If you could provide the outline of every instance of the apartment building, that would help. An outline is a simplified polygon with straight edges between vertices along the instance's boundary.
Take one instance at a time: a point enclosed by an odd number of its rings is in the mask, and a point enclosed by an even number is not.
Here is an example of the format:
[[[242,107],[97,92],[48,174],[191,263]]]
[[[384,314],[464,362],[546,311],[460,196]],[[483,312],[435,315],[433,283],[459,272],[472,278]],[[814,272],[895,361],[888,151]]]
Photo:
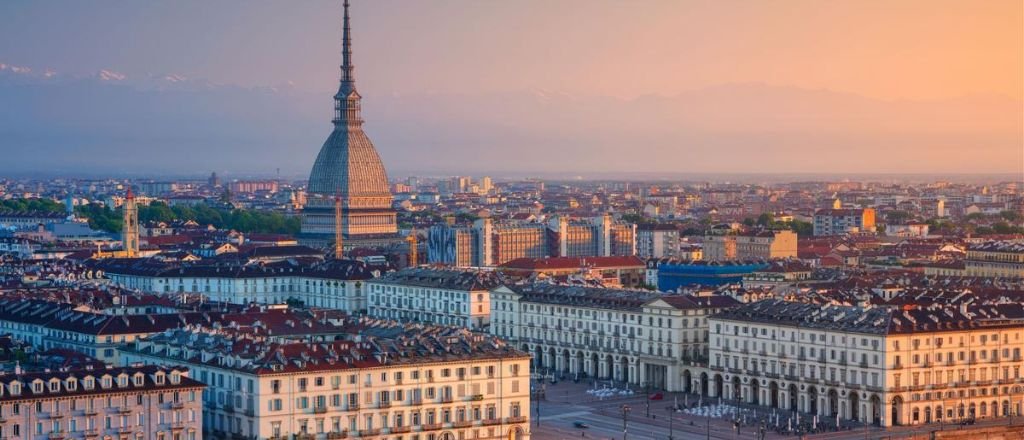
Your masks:
[[[146,338],[122,349],[125,362],[189,365],[197,378],[211,384],[204,395],[205,431],[214,438],[236,437],[262,439],[300,438],[305,439],[358,438],[380,440],[529,439],[530,392],[529,355],[495,338],[458,328],[380,322],[353,329],[348,338],[314,343],[299,340],[271,342],[242,330],[226,332],[210,328],[171,331]]]
[[[501,283],[495,272],[472,270],[453,270],[418,268],[409,268],[400,271],[389,273],[379,278],[368,280],[365,288],[368,295],[368,316],[408,322],[416,322],[458,326],[480,330],[490,323],[490,291]]]
[[[964,266],[964,271],[967,276],[984,277],[1024,278],[1024,243],[1020,242],[1000,241],[990,241],[983,243],[979,243],[968,246],[966,258],[963,262]]]
[[[651,291],[598,288],[545,284],[504,285],[492,291],[492,316],[491,333],[534,355],[534,367],[581,377],[608,378],[643,386],[672,391],[684,391],[689,381],[687,365],[706,362],[708,334],[707,316],[738,305],[734,298],[715,295],[664,295]]]
[[[13,374],[0,374],[0,437],[15,439],[111,439],[194,440],[202,438],[202,415],[201,398],[205,385],[188,377],[188,369],[179,367],[134,366],[117,368],[29,372],[17,371]]]
[[[367,307],[362,283],[379,274],[362,262],[351,260],[331,260],[308,262],[284,261],[248,264],[186,264],[168,263],[146,259],[109,259],[97,264],[96,269],[116,284],[126,288],[155,293],[193,293],[206,296],[210,301],[234,304],[248,304],[252,303],[279,304],[292,300],[313,307],[331,308],[353,313],[364,311]]]
[[[797,258],[797,234],[788,230],[761,230],[748,232],[717,234],[710,234],[705,236],[703,246],[703,260],[710,261],[757,260],[764,260],[782,258]]]
[[[1019,414],[1024,396],[1024,379],[1021,375],[1024,325],[1024,306],[1018,304],[943,306],[899,310],[886,308],[807,304],[770,299],[727,310],[710,318],[710,369],[695,380],[693,387],[709,397],[719,397],[776,408],[792,409],[831,418],[850,419],[885,426],[945,422]]]
[[[816,236],[823,236],[842,235],[850,233],[867,232],[873,232],[876,230],[875,221],[875,212],[873,208],[851,209],[841,209],[820,209],[815,212],[813,219],[813,234]]]

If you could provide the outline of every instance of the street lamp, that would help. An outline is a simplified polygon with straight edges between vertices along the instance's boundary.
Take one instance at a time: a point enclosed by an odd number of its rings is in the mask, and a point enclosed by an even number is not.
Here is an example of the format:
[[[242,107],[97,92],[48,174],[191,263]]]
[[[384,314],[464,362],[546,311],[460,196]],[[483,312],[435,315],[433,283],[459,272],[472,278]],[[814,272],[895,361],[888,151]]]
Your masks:
[[[645,381],[644,385],[645,391],[646,413],[646,417],[650,419],[650,403],[651,399],[650,390],[650,383]]]
[[[621,406],[621,410],[623,421],[623,440],[627,440],[627,417],[632,408],[625,404]]]
[[[674,440],[674,424],[673,426],[674,420],[674,408],[669,408],[668,411],[668,415],[670,423],[670,431],[669,440]]]

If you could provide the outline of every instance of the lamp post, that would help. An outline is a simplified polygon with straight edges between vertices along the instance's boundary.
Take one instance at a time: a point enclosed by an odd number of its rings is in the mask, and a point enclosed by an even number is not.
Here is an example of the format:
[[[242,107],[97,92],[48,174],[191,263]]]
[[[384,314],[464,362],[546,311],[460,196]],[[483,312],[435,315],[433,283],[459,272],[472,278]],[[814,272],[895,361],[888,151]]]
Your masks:
[[[646,413],[646,417],[650,419],[650,403],[651,399],[650,390],[650,383],[645,381],[644,385],[645,391]]]
[[[674,409],[669,407],[668,411],[668,415],[670,423],[670,431],[669,440],[674,440],[674,424],[673,426],[674,420]]]
[[[627,405],[622,405],[621,410],[623,421],[623,440],[627,440],[627,418],[629,413],[632,409]]]

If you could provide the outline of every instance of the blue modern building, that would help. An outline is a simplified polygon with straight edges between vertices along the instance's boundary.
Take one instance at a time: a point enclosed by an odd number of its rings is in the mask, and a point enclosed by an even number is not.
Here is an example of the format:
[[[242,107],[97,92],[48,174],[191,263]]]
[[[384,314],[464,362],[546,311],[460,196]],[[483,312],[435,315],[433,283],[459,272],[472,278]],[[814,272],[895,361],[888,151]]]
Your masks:
[[[657,288],[661,291],[674,291],[680,287],[696,285],[713,286],[742,282],[743,276],[768,267],[768,263],[764,261],[691,261],[662,260],[656,267],[657,273]]]

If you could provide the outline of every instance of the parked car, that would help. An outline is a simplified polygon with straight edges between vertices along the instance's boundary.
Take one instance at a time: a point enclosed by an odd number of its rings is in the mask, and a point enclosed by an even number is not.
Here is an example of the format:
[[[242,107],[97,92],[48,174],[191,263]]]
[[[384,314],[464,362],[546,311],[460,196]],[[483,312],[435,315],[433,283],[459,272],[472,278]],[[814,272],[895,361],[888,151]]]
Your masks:
[[[585,429],[589,428],[589,425],[587,423],[580,421],[575,421],[573,424],[574,428]]]
[[[665,398],[664,397],[663,393],[654,393],[649,396],[649,400],[662,400]]]

